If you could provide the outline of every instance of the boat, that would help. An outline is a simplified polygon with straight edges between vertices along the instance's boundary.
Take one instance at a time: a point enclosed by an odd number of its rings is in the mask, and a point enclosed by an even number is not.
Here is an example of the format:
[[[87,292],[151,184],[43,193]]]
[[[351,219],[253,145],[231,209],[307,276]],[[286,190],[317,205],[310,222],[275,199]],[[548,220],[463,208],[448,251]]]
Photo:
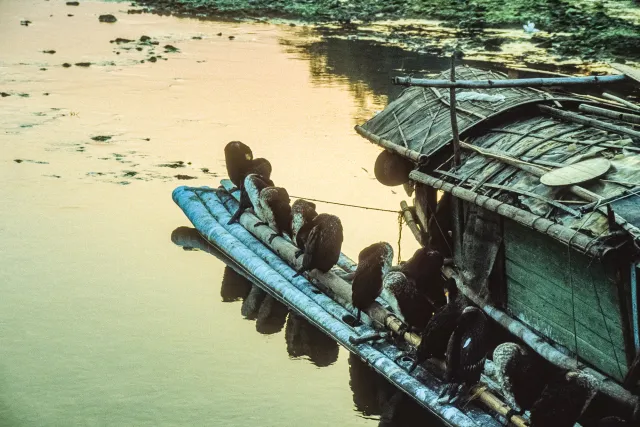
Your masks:
[[[414,206],[402,205],[403,214],[419,242],[437,248],[449,258],[443,273],[455,280],[460,291],[516,340],[528,346],[551,363],[565,369],[581,369],[596,378],[602,400],[620,416],[637,423],[640,416],[638,393],[640,341],[637,278],[640,256],[640,218],[637,213],[640,184],[640,133],[628,124],[639,117],[633,103],[611,94],[606,100],[576,93],[544,91],[531,86],[557,86],[576,82],[570,78],[532,79],[511,85],[507,75],[466,67],[454,67],[455,82],[447,72],[428,80],[409,77],[395,80],[409,87],[385,109],[355,129],[361,136],[385,149],[384,154],[411,165],[401,180],[410,195],[415,192]],[[414,375],[408,373],[407,349],[420,343],[420,337],[403,329],[402,318],[383,297],[368,309],[362,323],[355,322],[349,279],[357,264],[343,254],[329,273],[314,272],[296,277],[296,248],[289,239],[278,237],[269,242],[273,231],[266,226],[254,227],[260,219],[245,211],[238,224],[226,224],[238,206],[238,194],[230,180],[222,180],[219,188],[178,186],[172,196],[202,237],[224,255],[224,261],[343,346],[450,427],[528,425],[525,417],[511,414],[492,375],[492,365],[489,359],[480,385],[474,388],[475,399],[462,408],[438,402],[443,368],[441,361],[433,360]],[[581,84],[624,84],[625,74],[581,79]],[[405,343],[388,340],[389,333],[401,333]]]

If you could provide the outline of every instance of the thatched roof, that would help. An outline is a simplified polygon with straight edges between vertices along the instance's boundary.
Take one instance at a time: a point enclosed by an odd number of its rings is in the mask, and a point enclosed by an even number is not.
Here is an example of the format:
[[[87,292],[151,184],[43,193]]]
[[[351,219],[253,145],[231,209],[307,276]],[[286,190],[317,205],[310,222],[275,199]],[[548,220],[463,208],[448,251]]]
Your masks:
[[[362,129],[378,137],[420,154],[430,156],[446,145],[450,143],[452,138],[450,117],[449,90],[438,88],[410,87],[405,90],[381,112],[362,125]],[[492,117],[521,105],[556,99],[568,99],[554,96],[547,92],[526,88],[499,88],[495,89],[456,89],[458,124],[461,133]],[[474,80],[503,79],[507,76],[498,72],[480,70],[464,66],[456,67],[456,77],[460,80]],[[449,79],[449,71],[437,75],[436,79]],[[478,95],[485,95],[486,101],[477,100]]]
[[[558,97],[538,90],[521,88],[473,90],[474,93],[494,96],[484,100],[465,89],[456,89],[457,117],[461,134],[470,145],[530,163],[533,167],[554,169],[593,157],[605,157],[611,161],[612,166],[605,176],[580,185],[603,199],[610,199],[640,185],[640,139],[630,123],[614,118],[606,118],[579,110],[580,102],[628,113],[632,111],[577,96]],[[380,113],[364,124],[359,132],[375,142],[396,145],[403,150],[391,149],[415,161],[433,157],[437,152],[441,160],[420,168],[433,177],[441,179],[453,185],[532,213],[536,217],[549,219],[601,243],[617,233],[610,229],[605,209],[578,212],[577,208],[589,202],[570,193],[567,187],[549,187],[541,184],[538,176],[481,153],[463,149],[462,164],[455,170],[450,162],[452,134],[447,89],[410,87]],[[630,224],[624,227],[637,241],[640,237],[640,217],[637,213],[640,202],[640,197],[634,195],[611,204]],[[562,115],[566,111],[579,112],[583,117],[630,130],[628,134],[549,115],[559,111]],[[492,72],[476,70],[468,67],[457,67],[458,79],[493,79],[506,77]],[[539,109],[539,104],[554,105],[554,111]],[[447,79],[447,73],[442,73],[438,78]],[[496,96],[505,98],[498,102]],[[502,114],[510,111],[518,114]]]

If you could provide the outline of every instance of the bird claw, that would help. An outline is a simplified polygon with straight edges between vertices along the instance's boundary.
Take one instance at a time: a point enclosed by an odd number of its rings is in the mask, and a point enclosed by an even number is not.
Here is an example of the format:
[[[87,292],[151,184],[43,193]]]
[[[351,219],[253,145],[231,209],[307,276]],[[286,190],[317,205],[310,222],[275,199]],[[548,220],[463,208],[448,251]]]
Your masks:
[[[300,250],[296,251],[294,255],[296,259],[303,255],[304,253],[304,251],[303,250]]]
[[[257,222],[254,224],[254,228],[257,228],[259,226],[265,226],[269,225],[265,222]]]
[[[461,386],[455,383],[444,384],[443,388],[438,397],[438,404],[452,404],[457,398],[457,392]]]
[[[273,240],[277,237],[279,237],[279,234],[275,233],[271,235],[268,240],[269,244],[272,244]]]
[[[238,187],[234,187],[228,190],[229,193],[233,193],[237,191],[241,191]]]

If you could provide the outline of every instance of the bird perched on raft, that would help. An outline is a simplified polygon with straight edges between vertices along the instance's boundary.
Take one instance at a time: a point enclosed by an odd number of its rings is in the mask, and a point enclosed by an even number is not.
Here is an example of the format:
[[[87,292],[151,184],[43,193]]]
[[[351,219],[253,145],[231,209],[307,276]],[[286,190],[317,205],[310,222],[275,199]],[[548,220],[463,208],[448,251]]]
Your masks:
[[[227,224],[231,224],[237,222],[246,209],[251,208],[254,202],[249,194],[250,190],[257,202],[259,194],[262,189],[275,185],[274,184],[267,175],[266,177],[260,174],[252,173],[245,177],[243,184],[241,186],[241,191],[239,205],[236,211]]]
[[[270,179],[271,171],[271,165],[266,159],[262,158],[254,159],[252,151],[247,145],[239,141],[231,141],[226,145],[224,150],[226,167],[229,178],[236,187],[229,192],[233,192],[239,190],[242,186],[246,176],[251,173],[257,173]]]
[[[383,288],[388,290],[396,300],[399,311],[408,327],[408,329],[414,328],[422,331],[426,326],[434,313],[435,309],[423,293],[419,291],[414,279],[409,277],[404,273],[400,271],[391,271],[384,277],[383,284]]]
[[[328,272],[337,262],[340,255],[343,238],[343,228],[340,219],[334,215],[322,213],[316,216],[312,222],[312,226],[303,250],[299,250],[296,254],[296,258],[303,256],[301,266],[294,277],[298,276],[304,272],[316,269],[324,273]]]
[[[573,427],[597,392],[597,380],[589,374],[579,371],[565,371],[545,387],[542,393],[531,408],[530,423],[531,427]]]
[[[456,327],[448,342],[446,362],[445,380],[448,384],[444,386],[440,394],[440,401],[451,403],[455,402],[462,394],[466,394],[471,386],[477,384],[483,371],[488,347],[487,341],[485,336],[487,328],[487,319],[483,312],[477,307],[467,306],[458,318]]]
[[[545,365],[539,357],[520,345],[512,342],[506,342],[497,346],[493,353],[493,360],[496,370],[498,382],[505,393],[505,400],[513,409],[506,415],[521,415],[525,411],[530,410],[535,402],[540,396],[549,378],[553,368]]]
[[[383,285],[383,278],[390,270],[393,260],[393,249],[389,243],[385,242],[377,242],[363,249],[359,254],[358,259],[358,263],[352,285],[352,304],[358,311],[356,316],[359,323],[362,311],[367,309],[381,293]]]
[[[421,341],[416,351],[415,360],[409,370],[410,373],[419,365],[423,363],[428,359],[433,357],[440,358],[444,358],[447,348],[449,340],[457,326],[458,319],[466,305],[466,299],[458,294],[458,290],[454,280],[449,278],[445,284],[449,294],[449,300],[446,305],[438,309],[428,323],[421,335]]]
[[[426,248],[420,248],[414,254],[401,268],[402,273],[414,281],[418,292],[425,296],[432,307],[435,309],[445,306],[446,302],[441,271],[443,265],[444,259],[440,252]]]
[[[256,215],[264,221],[254,224],[255,228],[260,225],[267,225],[276,232],[268,239],[271,244],[274,238],[286,234],[291,236],[291,212],[290,199],[286,189],[279,187],[275,187],[269,186],[261,190],[258,195],[257,205],[254,205]]]
[[[292,240],[298,248],[303,248],[313,225],[313,219],[318,215],[316,211],[316,205],[313,203],[302,199],[298,199],[291,205],[292,217],[292,222],[291,226],[292,230]]]
[[[255,180],[259,178],[262,182],[256,182],[257,188],[264,188],[267,186],[274,186],[273,182],[270,178],[272,170],[270,162],[263,158],[257,158],[249,168],[247,175],[240,186],[240,195],[239,206],[238,208],[228,223],[231,224],[238,221],[243,212],[252,206],[249,196],[246,190],[246,182],[248,177],[252,175],[257,175],[257,178],[255,176],[250,179]]]

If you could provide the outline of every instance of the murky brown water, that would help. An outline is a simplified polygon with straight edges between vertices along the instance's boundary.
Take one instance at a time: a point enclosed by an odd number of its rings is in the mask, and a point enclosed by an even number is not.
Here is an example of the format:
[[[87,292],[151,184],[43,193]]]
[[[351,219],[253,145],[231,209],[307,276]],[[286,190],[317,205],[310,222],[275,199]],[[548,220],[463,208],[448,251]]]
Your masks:
[[[403,54],[395,51],[370,58],[370,63],[358,63],[352,46],[321,41],[305,28],[259,24],[239,24],[127,14],[128,3],[81,2],[80,7],[66,6],[64,1],[0,1],[0,91],[9,94],[0,100],[0,426],[139,425],[306,426],[424,424],[424,414],[404,399],[392,399],[393,392],[339,348],[275,305],[266,320],[248,306],[251,301],[267,303],[244,283],[229,289],[224,264],[207,253],[185,251],[171,242],[171,232],[190,223],[171,199],[171,191],[180,184],[216,186],[225,173],[223,146],[230,140],[241,139],[274,165],[273,180],[294,195],[395,210],[406,196],[401,188],[382,187],[373,177],[373,165],[379,150],[355,134],[352,127],[382,108],[395,90],[381,83],[405,64]],[[398,242],[398,228],[395,214],[317,204],[321,210],[339,215],[345,228],[344,252],[355,258],[362,247],[379,240]],[[418,246],[405,228],[402,255],[407,259]],[[98,14],[113,13],[119,20],[114,24],[98,23]],[[159,45],[138,43],[143,34]],[[128,43],[109,43],[119,37],[136,41]],[[384,406],[391,420],[379,421]],[[165,53],[167,43],[180,51]],[[61,65],[91,62],[89,67]],[[195,177],[183,182],[175,175]]]

